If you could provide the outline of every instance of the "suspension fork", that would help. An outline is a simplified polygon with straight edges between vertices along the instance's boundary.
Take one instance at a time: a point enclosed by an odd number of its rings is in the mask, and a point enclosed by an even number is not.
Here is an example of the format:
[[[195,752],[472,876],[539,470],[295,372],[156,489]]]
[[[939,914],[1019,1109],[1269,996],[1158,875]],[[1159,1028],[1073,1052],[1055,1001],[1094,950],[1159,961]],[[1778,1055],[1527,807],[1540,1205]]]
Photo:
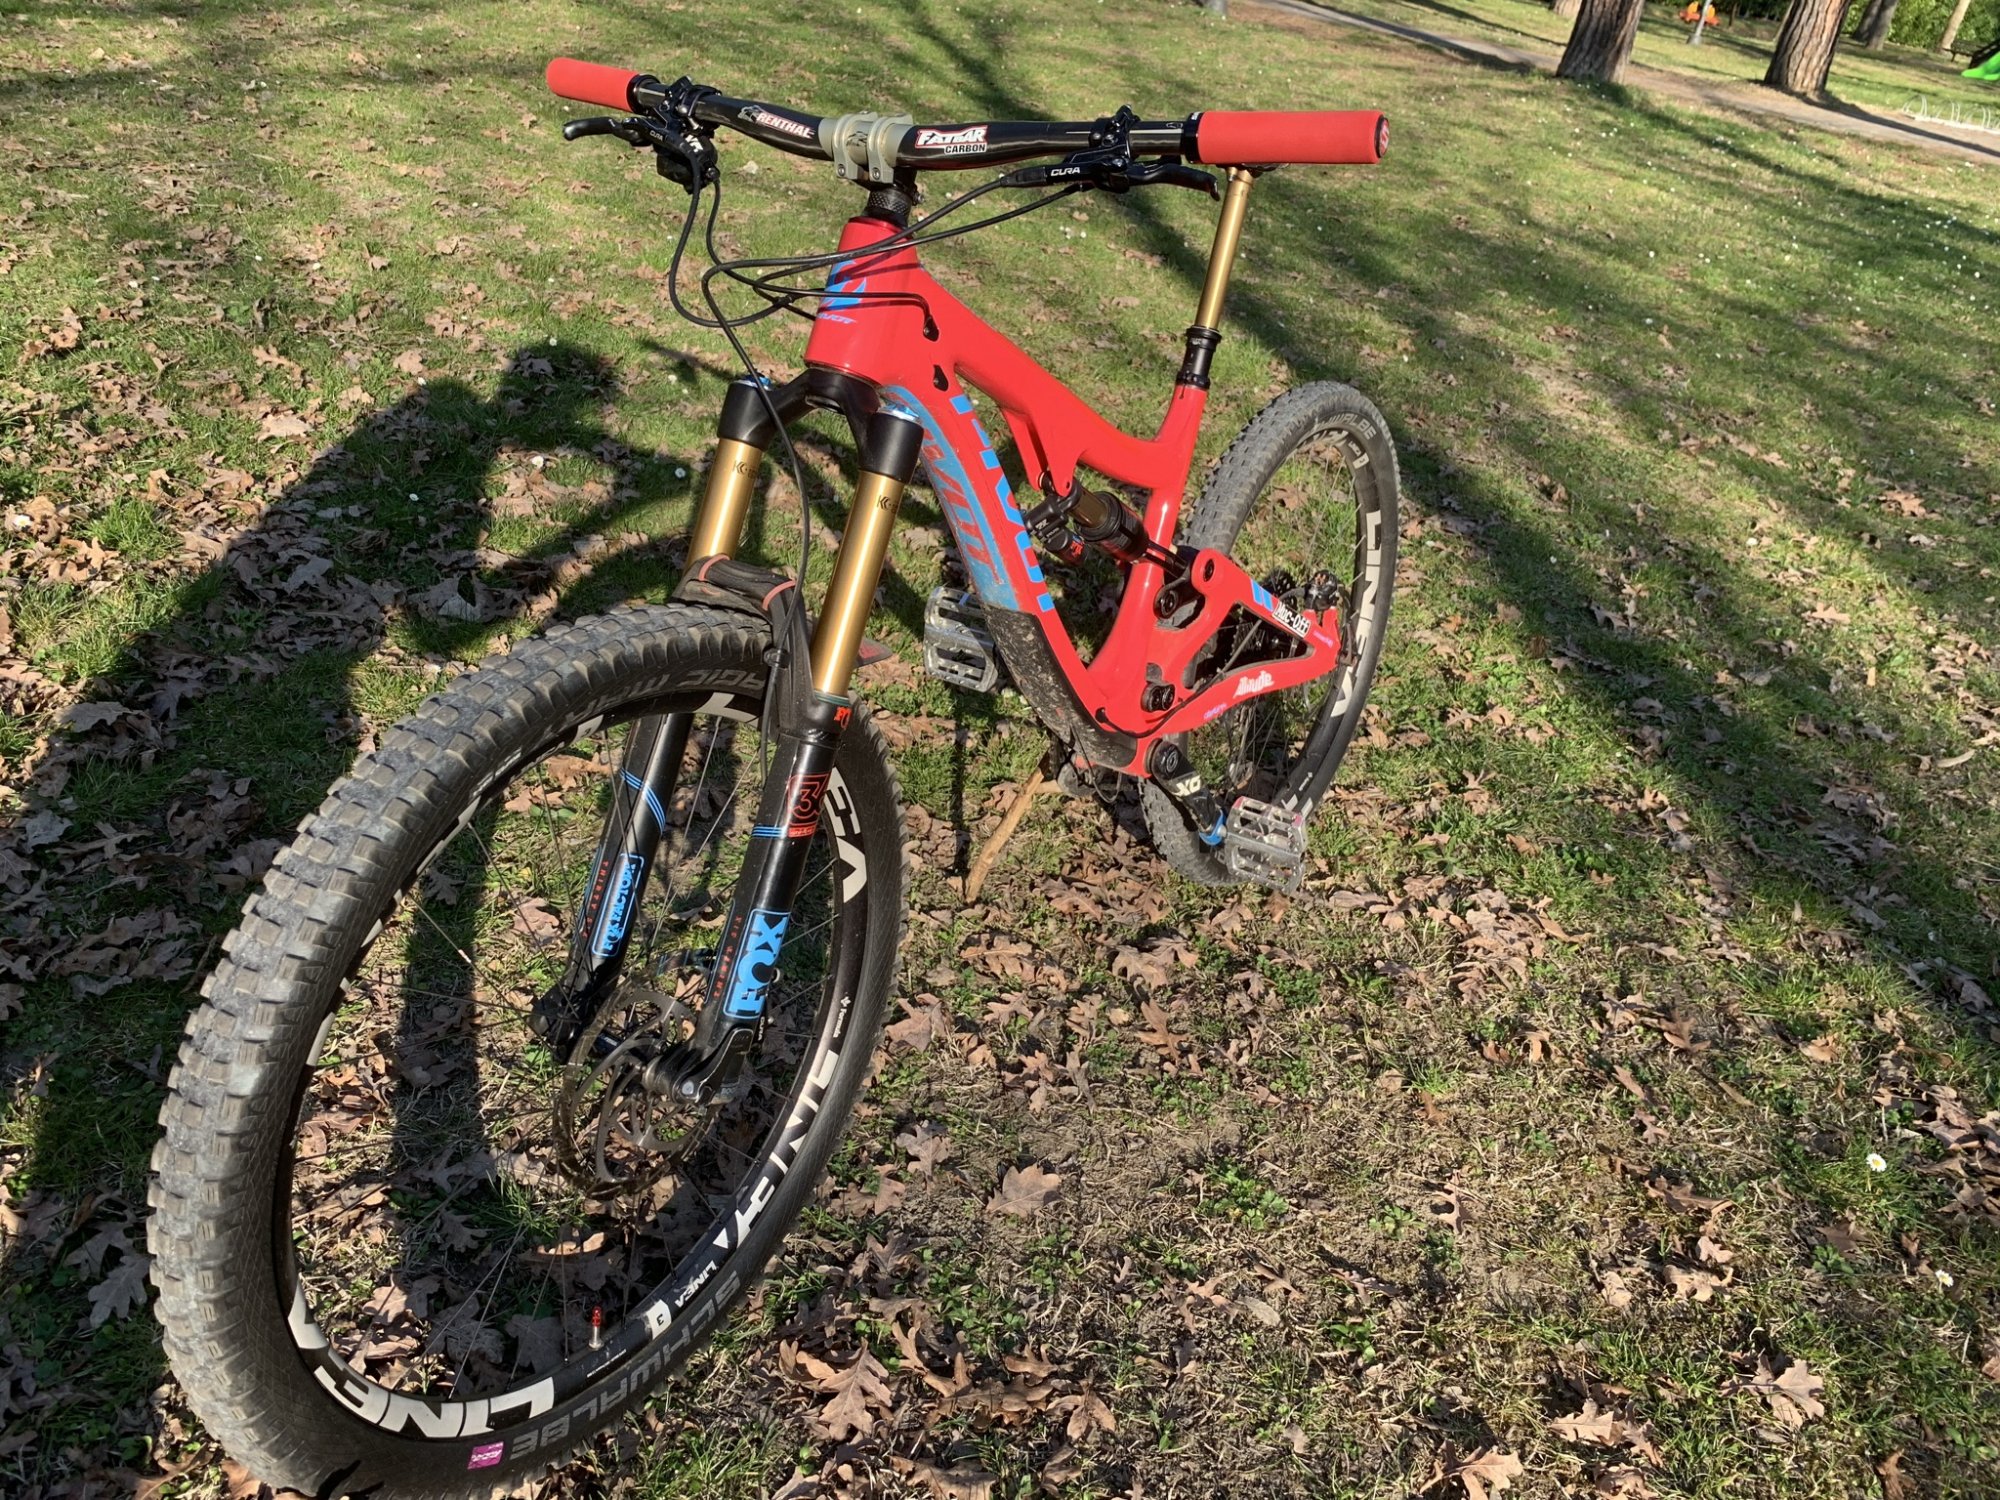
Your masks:
[[[561,985],[544,999],[536,1018],[539,1029],[562,1046],[584,1026],[619,977],[631,935],[631,917],[638,909],[666,829],[666,810],[674,797],[694,718],[690,713],[645,716],[635,722],[616,775],[611,807],[571,938],[570,959]],[[773,431],[762,393],[747,378],[731,385],[718,424],[718,447],[689,541],[688,564],[709,556],[733,557],[740,543],[761,461]]]
[[[869,418],[860,446],[859,480],[835,567],[811,642],[808,662],[781,660],[777,741],[694,1036],[674,1058],[661,1060],[672,1075],[648,1081],[693,1104],[727,1096],[761,1027],[837,752],[852,711],[848,690],[902,498],[917,461],[925,429],[912,414],[887,407]]]

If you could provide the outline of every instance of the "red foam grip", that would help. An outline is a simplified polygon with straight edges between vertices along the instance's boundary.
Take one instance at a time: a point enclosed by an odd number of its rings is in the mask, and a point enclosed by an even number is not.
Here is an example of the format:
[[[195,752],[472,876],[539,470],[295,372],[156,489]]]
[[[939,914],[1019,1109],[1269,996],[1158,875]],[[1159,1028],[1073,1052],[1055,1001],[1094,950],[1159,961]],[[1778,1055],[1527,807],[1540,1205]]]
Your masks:
[[[1295,112],[1259,111],[1207,111],[1199,116],[1196,134],[1197,152],[1202,163],[1230,165],[1311,164],[1372,164],[1380,159],[1387,146],[1387,121],[1379,110]]]
[[[547,86],[558,96],[621,111],[631,109],[630,85],[640,74],[634,71],[558,57],[550,62],[546,71]]]

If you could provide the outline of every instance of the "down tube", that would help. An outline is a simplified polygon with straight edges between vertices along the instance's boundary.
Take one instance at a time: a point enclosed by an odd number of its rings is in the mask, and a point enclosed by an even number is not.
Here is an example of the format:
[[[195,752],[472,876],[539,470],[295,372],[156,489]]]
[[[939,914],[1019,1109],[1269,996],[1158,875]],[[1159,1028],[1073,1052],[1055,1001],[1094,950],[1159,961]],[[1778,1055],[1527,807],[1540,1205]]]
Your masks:
[[[1108,733],[1093,722],[1071,686],[1085,671],[1055,605],[1039,559],[992,440],[974,410],[971,398],[954,379],[942,392],[884,385],[882,399],[915,415],[925,431],[919,456],[970,578],[986,612],[988,624],[1018,688],[1053,732],[1086,751],[1097,763],[1125,765],[1136,749],[1130,737]]]

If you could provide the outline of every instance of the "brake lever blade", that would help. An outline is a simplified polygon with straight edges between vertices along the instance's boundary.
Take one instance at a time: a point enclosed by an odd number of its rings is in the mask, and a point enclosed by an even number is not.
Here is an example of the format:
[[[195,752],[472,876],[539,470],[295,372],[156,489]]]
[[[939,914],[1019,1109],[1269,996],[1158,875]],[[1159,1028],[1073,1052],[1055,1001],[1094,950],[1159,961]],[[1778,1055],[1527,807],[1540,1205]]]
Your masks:
[[[658,129],[653,123],[638,117],[590,117],[566,122],[563,132],[565,139],[571,141],[587,136],[612,135],[637,149],[658,145]]]
[[[1128,175],[1128,181],[1132,186],[1155,185],[1168,185],[1204,191],[1213,199],[1219,199],[1221,195],[1217,179],[1213,174],[1176,162],[1156,162],[1132,170]]]
[[[1216,174],[1181,165],[1170,166],[1161,179],[1165,183],[1205,192],[1211,199],[1219,201],[1222,195]]]

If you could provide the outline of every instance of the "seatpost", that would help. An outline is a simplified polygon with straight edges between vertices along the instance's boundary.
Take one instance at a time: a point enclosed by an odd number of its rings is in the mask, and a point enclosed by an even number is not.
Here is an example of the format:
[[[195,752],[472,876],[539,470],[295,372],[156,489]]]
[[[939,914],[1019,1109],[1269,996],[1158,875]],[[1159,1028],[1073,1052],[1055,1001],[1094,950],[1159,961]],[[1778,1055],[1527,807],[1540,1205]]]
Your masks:
[[[1187,331],[1184,361],[1176,383],[1207,390],[1212,357],[1221,340],[1220,325],[1222,310],[1247,211],[1249,192],[1257,174],[1251,168],[1230,167],[1205,280],[1192,326]]]

